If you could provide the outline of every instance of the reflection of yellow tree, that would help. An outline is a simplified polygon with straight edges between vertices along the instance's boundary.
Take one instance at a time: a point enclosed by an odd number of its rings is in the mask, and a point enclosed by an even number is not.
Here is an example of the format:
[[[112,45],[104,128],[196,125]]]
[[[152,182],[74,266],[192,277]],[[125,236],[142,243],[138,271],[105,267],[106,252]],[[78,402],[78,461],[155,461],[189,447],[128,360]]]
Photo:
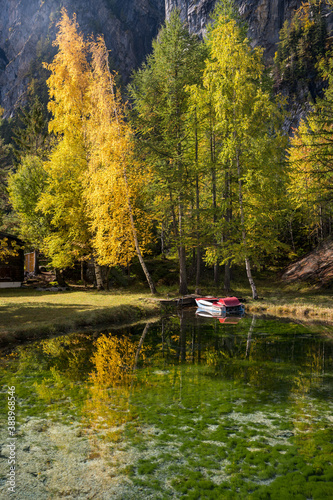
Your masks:
[[[95,385],[103,387],[112,386],[112,387],[123,386],[127,386],[131,383],[133,375],[133,369],[136,352],[136,346],[130,338],[126,337],[119,337],[102,335],[95,343],[97,349],[92,358],[95,371],[91,373],[91,377]]]
[[[90,389],[91,397],[87,399],[85,408],[92,426],[98,427],[103,426],[112,434],[112,440],[119,432],[119,426],[134,418],[130,411],[130,396],[136,377],[136,373],[135,369],[138,362],[139,354],[144,357],[143,341],[149,326],[146,326],[139,343],[128,337],[122,337],[102,335],[95,343],[96,350],[92,358],[92,362],[94,366],[94,371],[89,375],[93,384]]]
[[[59,337],[40,341],[38,349],[43,353],[43,359],[47,366],[46,376],[35,381],[33,385],[40,399],[50,403],[51,401],[55,404],[61,402],[64,398],[69,397],[74,400],[81,399],[85,389],[79,383],[82,378],[82,368],[86,365],[87,351],[82,347],[84,342],[90,347],[90,337],[84,334],[78,334],[74,333],[65,337]],[[22,368],[27,369],[31,363],[30,357],[23,363],[21,362]],[[25,355],[21,356],[21,360],[25,360]],[[36,357],[33,351],[32,358]]]

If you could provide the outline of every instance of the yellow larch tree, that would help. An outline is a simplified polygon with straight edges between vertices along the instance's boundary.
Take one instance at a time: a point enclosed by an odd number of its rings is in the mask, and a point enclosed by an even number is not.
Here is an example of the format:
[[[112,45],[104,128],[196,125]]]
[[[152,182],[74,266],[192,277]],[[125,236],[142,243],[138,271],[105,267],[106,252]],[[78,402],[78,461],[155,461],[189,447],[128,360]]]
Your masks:
[[[108,63],[108,52],[103,38],[99,37],[96,41],[91,41],[90,46],[92,71],[90,75],[90,85],[88,94],[90,109],[89,119],[87,123],[87,138],[89,157],[85,194],[91,220],[90,225],[94,234],[93,243],[101,263],[109,265],[126,264],[137,255],[152,293],[156,293],[155,287],[141,254],[150,240],[150,219],[147,213],[143,210],[142,197],[144,186],[148,178],[148,172],[144,171],[144,166],[134,159],[132,131],[125,119],[125,110],[120,97],[115,88],[114,76],[110,71]]]
[[[306,121],[301,121],[298,129],[290,140],[289,157],[289,182],[288,191],[292,207],[298,211],[302,217],[304,229],[311,234],[318,234],[322,233],[323,217],[330,215],[332,210],[331,205],[331,188],[332,174],[329,160],[332,158],[331,140],[332,128],[331,124],[320,124],[310,115]]]
[[[132,133],[124,118],[124,111],[120,97],[115,95],[114,79],[108,68],[108,53],[103,39],[86,41],[80,32],[75,13],[71,20],[63,8],[55,44],[59,49],[51,64],[45,65],[51,72],[48,82],[50,101],[48,107],[53,114],[48,128],[58,140],[45,165],[48,174],[47,186],[37,206],[49,217],[53,230],[43,245],[56,268],[71,266],[77,260],[94,256],[97,287],[103,288],[99,265],[127,264],[137,254],[148,281],[152,294],[156,291],[142,257],[142,251],[149,239],[149,223],[140,207],[140,194],[143,187],[143,177],[140,171],[141,167],[134,160],[132,148]]]
[[[90,69],[87,57],[87,48],[83,36],[79,31],[75,15],[70,19],[65,9],[63,9],[58,32],[54,45],[58,47],[58,51],[51,64],[44,64],[51,74],[47,81],[50,99],[47,107],[52,112],[52,118],[49,124],[49,131],[54,134],[57,142],[44,165],[47,173],[47,186],[41,196],[38,206],[49,218],[52,230],[44,243],[44,250],[52,259],[53,264],[57,269],[73,265],[76,260],[87,258],[91,253],[91,237],[83,193],[84,188],[83,181],[84,174],[87,169],[87,151],[85,137],[88,104],[87,97]]]

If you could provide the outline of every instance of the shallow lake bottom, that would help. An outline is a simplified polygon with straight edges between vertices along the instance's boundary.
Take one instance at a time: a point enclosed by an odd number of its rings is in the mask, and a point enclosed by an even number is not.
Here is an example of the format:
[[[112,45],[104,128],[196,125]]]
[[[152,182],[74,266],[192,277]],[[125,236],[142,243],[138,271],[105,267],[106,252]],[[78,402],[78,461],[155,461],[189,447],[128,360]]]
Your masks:
[[[2,416],[6,416],[8,387],[16,387],[16,471],[15,499],[38,498],[164,499],[173,498],[196,499],[324,499],[333,497],[333,454],[332,411],[333,341],[321,336],[320,325],[309,327],[278,319],[247,316],[227,325],[216,318],[198,318],[193,311],[163,318],[158,322],[93,336],[85,333],[78,333],[19,346],[1,359]],[[9,453],[7,423],[3,420],[1,441],[0,496],[7,494]]]

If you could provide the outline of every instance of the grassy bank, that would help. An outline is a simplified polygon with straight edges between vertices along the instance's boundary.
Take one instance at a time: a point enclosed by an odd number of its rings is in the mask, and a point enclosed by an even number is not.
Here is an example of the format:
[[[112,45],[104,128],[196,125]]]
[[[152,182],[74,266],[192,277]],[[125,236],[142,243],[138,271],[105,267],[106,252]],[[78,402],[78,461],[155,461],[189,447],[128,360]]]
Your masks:
[[[304,283],[290,284],[284,284],[271,277],[271,279],[257,280],[257,285],[259,293],[259,300],[253,301],[247,290],[247,295],[248,299],[246,305],[247,312],[263,314],[268,314],[276,316],[281,316],[306,320],[333,321],[333,290],[329,289],[324,289]]]
[[[291,284],[287,284],[281,281],[278,276],[278,272],[270,271],[263,273],[255,273],[255,282],[260,300],[253,300],[250,288],[243,269],[236,274],[232,283],[232,290],[230,294],[238,297],[242,297],[246,300],[245,305],[247,313],[267,314],[277,316],[293,318],[304,320],[313,320],[333,322],[333,288],[321,288],[317,285],[301,282]],[[201,288],[202,295],[210,295],[223,296],[224,292],[222,287],[216,288],[206,285]]]
[[[127,323],[158,314],[160,306],[148,300],[150,294],[124,292],[113,293],[109,292],[83,291],[44,292],[27,289],[8,289],[0,291],[0,343],[37,338],[42,336],[63,333],[87,327],[93,327],[105,324],[114,324]]]
[[[7,343],[12,341],[30,339],[82,329],[87,327],[92,328],[111,324],[116,325],[132,322],[159,314],[160,306],[156,300],[152,300],[149,291],[137,291],[126,288],[120,291],[100,292],[93,290],[75,290],[60,292],[44,292],[31,289],[14,289],[0,290],[0,343]],[[253,313],[287,317],[305,321],[324,321],[333,322],[333,290],[323,290],[303,284],[291,285],[284,285],[272,273],[265,276],[256,276],[256,283],[260,299],[256,301],[251,299],[248,283],[244,278],[233,282],[232,294],[246,299],[246,312]],[[202,288],[202,295],[212,295],[223,296],[223,288],[215,289],[209,285]],[[178,297],[177,286],[159,290],[164,297]]]

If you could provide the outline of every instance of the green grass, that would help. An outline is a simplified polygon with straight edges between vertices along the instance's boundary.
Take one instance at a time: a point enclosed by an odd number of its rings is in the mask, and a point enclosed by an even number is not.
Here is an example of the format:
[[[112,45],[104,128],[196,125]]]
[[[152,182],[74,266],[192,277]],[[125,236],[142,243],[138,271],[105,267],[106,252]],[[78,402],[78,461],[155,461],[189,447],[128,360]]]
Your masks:
[[[64,333],[83,328],[100,326],[106,324],[115,324],[128,323],[161,312],[158,302],[152,298],[148,291],[126,288],[108,292],[98,292],[94,290],[75,290],[60,292],[44,292],[31,289],[0,289],[0,343],[35,338],[52,334]],[[321,320],[328,321],[333,320],[333,290],[316,288],[304,283],[289,285],[282,283],[274,270],[254,275],[259,297],[257,301],[252,300],[249,286],[244,270],[235,268],[231,294],[246,299],[246,312],[296,318],[306,321]],[[210,274],[206,271],[202,283],[201,294],[224,296],[223,285],[216,287],[211,286]],[[162,283],[158,288],[160,297],[179,297],[176,283],[167,287]],[[165,269],[159,268],[163,264],[156,263],[155,277],[165,274]],[[189,285],[189,293],[194,292],[194,286]]]
[[[259,296],[259,300],[253,300],[248,290],[243,290],[248,299],[246,306],[247,312],[266,314],[270,314],[276,316],[284,316],[306,320],[323,320],[328,321],[333,320],[333,290],[330,288],[320,288],[316,286],[312,286],[307,283],[302,283],[286,284],[282,282],[271,273],[263,277],[256,278],[256,284]]]
[[[246,299],[245,307],[247,312],[251,313],[266,314],[282,317],[286,317],[312,321],[315,320],[333,321],[333,288],[327,287],[325,288],[305,282],[300,281],[292,284],[287,284],[279,279],[279,269],[271,269],[264,272],[254,272],[254,279],[259,297],[259,300],[253,300],[250,287],[246,275],[245,270],[241,268],[235,268],[231,284],[232,288],[230,295],[234,295],[238,297],[242,297]],[[217,288],[210,285],[208,281],[204,281],[201,290],[203,295],[207,294],[221,296],[225,295],[223,288],[223,283]]]
[[[0,290],[0,342],[5,342],[35,338],[45,335],[68,332],[79,328],[94,327],[108,323],[116,324],[127,323],[159,313],[159,308],[157,304],[148,300],[149,295],[144,293],[123,293],[87,291],[44,292],[28,289]]]

